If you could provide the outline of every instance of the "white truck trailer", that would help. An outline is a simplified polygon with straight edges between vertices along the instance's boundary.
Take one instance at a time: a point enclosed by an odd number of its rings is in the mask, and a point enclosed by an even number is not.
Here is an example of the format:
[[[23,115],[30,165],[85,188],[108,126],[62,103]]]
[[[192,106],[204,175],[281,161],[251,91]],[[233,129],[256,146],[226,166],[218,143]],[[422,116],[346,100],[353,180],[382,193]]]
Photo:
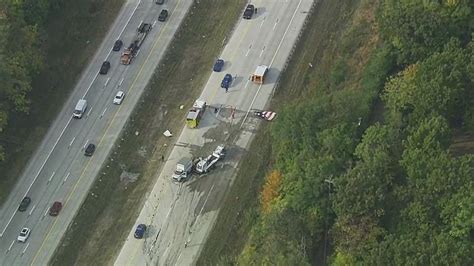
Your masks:
[[[185,181],[190,177],[192,170],[193,166],[193,162],[192,159],[188,158],[183,158],[177,163],[175,172],[173,173],[172,178],[175,181],[180,182]]]

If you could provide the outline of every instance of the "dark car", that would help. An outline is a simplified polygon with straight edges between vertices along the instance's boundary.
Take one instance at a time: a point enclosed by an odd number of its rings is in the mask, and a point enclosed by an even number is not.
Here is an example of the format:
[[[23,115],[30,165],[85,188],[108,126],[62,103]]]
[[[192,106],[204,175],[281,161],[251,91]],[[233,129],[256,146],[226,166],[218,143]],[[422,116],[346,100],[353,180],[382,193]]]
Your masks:
[[[243,17],[245,19],[251,19],[255,11],[255,9],[254,5],[250,4],[248,4],[244,12]]]
[[[164,1],[166,0],[156,0],[155,3],[159,5],[165,4],[164,3]]]
[[[124,43],[120,40],[116,40],[116,42],[115,42],[113,47],[113,51],[120,51],[121,48],[123,44]]]
[[[92,156],[95,150],[96,146],[94,144],[90,143],[85,150],[85,156]]]
[[[145,233],[147,228],[145,224],[139,224],[136,229],[134,235],[135,238],[138,239],[142,239]]]
[[[158,21],[164,22],[164,20],[165,22],[168,16],[168,11],[165,9],[163,9],[160,13],[158,19]]]
[[[55,202],[54,202],[49,211],[49,215],[52,216],[57,216],[61,210],[62,208],[62,203],[57,201]]]
[[[24,197],[19,206],[18,211],[23,212],[24,210],[25,212],[27,208],[31,202],[31,198],[29,197]]]
[[[224,60],[222,59],[218,59],[215,63],[213,69],[213,71],[218,72],[220,72],[222,69],[224,65]]]
[[[108,61],[104,61],[100,69],[99,73],[103,75],[107,74],[109,69],[110,69],[110,62]]]
[[[229,89],[227,88],[229,88],[232,81],[232,75],[230,74],[226,74],[223,79],[221,83],[221,88]]]

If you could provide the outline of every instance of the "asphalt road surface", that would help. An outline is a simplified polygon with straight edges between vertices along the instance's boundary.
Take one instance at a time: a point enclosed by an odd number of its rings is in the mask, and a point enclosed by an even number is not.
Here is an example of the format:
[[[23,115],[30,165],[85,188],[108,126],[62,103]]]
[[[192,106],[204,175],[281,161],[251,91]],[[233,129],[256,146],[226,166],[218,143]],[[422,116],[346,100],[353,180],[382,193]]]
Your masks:
[[[223,197],[234,179],[238,163],[248,147],[256,128],[261,121],[252,114],[253,109],[264,109],[274,90],[278,77],[288,58],[309,11],[313,4],[312,0],[263,0],[251,2],[258,8],[258,13],[250,20],[241,20],[227,44],[221,56],[226,62],[221,73],[212,73],[200,97],[210,105],[197,129],[185,128],[179,137],[158,179],[124,245],[115,262],[116,265],[191,265],[195,263],[210,231],[222,202]],[[220,143],[226,143],[227,155],[210,173],[200,176],[194,174],[188,182],[176,183],[170,180],[177,161],[184,157],[206,156]],[[255,84],[249,80],[250,75],[254,72],[257,66],[263,64],[270,66],[265,83],[261,85]],[[219,87],[226,72],[235,77],[228,92]],[[148,226],[144,239],[134,239],[135,226],[142,223]]]
[[[86,49],[97,49],[95,56],[83,73],[73,92],[58,115],[40,146],[33,156],[7,201],[0,210],[0,265],[46,265],[66,229],[85,197],[93,181],[141,94],[164,52],[191,4],[192,0],[167,1],[166,5],[156,5],[150,0],[129,0],[124,6],[100,47],[88,47],[84,39]],[[129,45],[136,33],[137,28],[142,21],[154,25],[131,65],[120,65],[120,52],[112,52],[112,47],[116,39],[122,39],[124,43],[122,49]],[[82,119],[72,119],[72,113],[77,102],[81,98],[88,100],[88,107]],[[55,200],[62,202],[63,208],[57,217],[48,216],[48,210]],[[17,237],[22,227],[31,228],[31,234],[26,243],[17,242]],[[113,98],[118,90],[125,90],[126,96],[121,106],[112,104]],[[33,200],[25,212],[17,212],[20,202],[26,194]],[[84,157],[84,149],[89,142],[97,145],[95,153],[92,157]],[[97,74],[104,59],[111,62],[111,67],[107,75]],[[157,22],[158,15],[162,8],[168,9],[170,14],[166,22]]]

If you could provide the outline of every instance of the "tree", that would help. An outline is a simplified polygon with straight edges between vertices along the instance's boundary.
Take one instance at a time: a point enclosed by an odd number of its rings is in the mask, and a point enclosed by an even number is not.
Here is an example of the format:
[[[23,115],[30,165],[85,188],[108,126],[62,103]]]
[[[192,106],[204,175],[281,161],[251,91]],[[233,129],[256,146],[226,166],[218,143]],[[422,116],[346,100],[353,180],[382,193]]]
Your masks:
[[[448,39],[454,38],[465,44],[470,40],[474,25],[472,23],[474,15],[472,1],[464,0],[440,3],[439,1],[403,0],[384,0],[378,20],[383,38],[392,45],[398,54],[398,63],[401,65],[411,64],[426,58],[435,52],[439,52]]]
[[[455,41],[451,41],[445,47],[444,52],[434,54],[424,61],[408,67],[400,74],[390,80],[385,87],[385,94],[383,98],[386,102],[389,110],[389,115],[393,122],[398,115],[407,123],[415,125],[425,117],[433,115],[441,115],[447,118],[450,122],[454,123],[463,118],[465,112],[470,105],[470,101],[468,95],[473,95],[468,88],[472,87],[474,83],[469,77],[468,70],[468,60],[471,56],[470,51],[459,47],[459,43]]]
[[[266,180],[262,190],[261,195],[262,208],[264,213],[268,213],[271,209],[271,203],[279,197],[280,193],[280,189],[282,181],[282,177],[281,173],[277,170],[274,170],[266,176]]]

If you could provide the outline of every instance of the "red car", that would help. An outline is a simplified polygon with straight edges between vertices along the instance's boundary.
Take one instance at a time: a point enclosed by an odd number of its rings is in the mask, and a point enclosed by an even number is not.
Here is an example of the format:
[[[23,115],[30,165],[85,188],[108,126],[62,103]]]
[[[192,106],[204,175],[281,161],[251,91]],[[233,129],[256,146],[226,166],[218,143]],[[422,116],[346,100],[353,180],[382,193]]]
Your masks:
[[[49,211],[49,215],[52,216],[57,216],[62,208],[62,203],[57,201],[55,202],[54,202]]]

